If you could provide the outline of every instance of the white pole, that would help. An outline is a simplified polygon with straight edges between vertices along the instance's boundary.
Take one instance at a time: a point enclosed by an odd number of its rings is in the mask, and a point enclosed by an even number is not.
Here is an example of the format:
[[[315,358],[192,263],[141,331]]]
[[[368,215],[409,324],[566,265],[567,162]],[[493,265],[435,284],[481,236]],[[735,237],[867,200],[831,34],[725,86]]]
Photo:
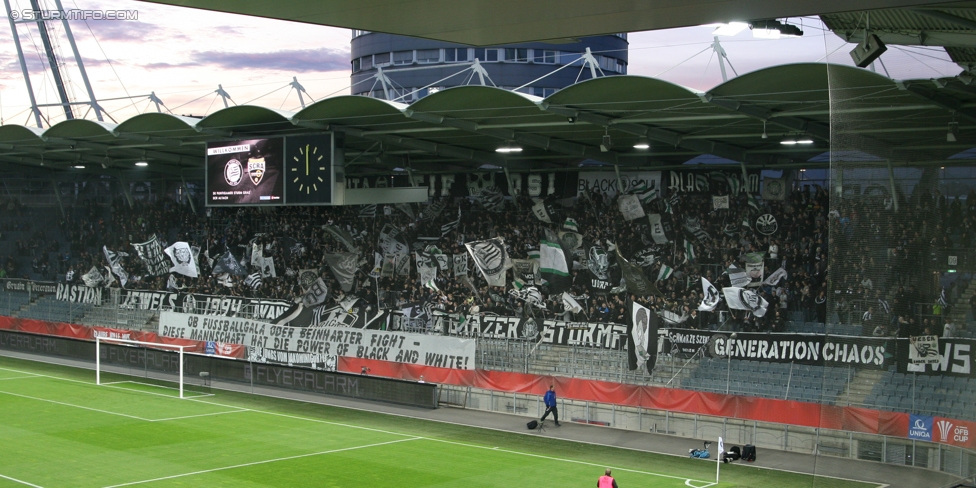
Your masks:
[[[96,335],[96,385],[100,385],[100,337]]]
[[[184,398],[184,387],[183,383],[184,373],[184,346],[179,346],[179,389],[180,399]]]
[[[721,462],[722,454],[724,450],[723,439],[719,436],[716,457],[716,483],[720,482],[719,481],[719,473]]]

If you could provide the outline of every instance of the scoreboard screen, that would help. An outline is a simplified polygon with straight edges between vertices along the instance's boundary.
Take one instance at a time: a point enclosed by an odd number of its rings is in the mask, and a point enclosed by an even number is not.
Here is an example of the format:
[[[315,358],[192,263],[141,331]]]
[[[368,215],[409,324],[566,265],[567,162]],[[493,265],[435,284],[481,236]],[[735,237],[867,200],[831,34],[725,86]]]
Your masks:
[[[207,184],[207,206],[284,205],[283,173],[284,169],[284,140],[280,137],[270,138],[212,142],[207,145],[206,152]]]

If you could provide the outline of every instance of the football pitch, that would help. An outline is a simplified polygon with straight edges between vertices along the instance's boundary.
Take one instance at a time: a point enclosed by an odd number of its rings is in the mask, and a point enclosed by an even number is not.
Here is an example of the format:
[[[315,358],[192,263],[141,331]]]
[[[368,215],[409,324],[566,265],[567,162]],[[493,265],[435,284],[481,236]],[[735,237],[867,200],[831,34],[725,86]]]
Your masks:
[[[502,487],[525,486],[554,487],[593,486],[605,467],[610,467],[621,488],[642,487],[865,487],[873,485],[730,464],[722,466],[721,483],[714,485],[716,462],[683,458],[490,430],[218,390],[208,394],[189,392],[184,400],[172,388],[139,382],[135,378],[102,373],[109,385],[95,386],[93,371],[0,357],[0,488],[15,487],[229,486],[240,487]]]

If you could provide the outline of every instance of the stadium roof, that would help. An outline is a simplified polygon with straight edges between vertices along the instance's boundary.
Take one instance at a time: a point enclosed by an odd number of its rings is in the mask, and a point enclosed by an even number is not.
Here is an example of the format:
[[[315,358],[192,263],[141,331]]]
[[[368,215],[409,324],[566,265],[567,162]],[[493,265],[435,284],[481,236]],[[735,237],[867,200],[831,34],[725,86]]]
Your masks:
[[[402,0],[295,0],[287,2],[273,2],[249,0],[144,0],[150,2],[300,22],[405,35],[482,46],[542,40],[565,41],[582,36],[631,32],[734,21],[743,21],[938,4],[953,5],[960,3],[931,0],[782,0],[773,2],[753,0],[670,0],[657,1],[605,0],[597,2],[590,0],[466,0],[462,1]]]
[[[575,84],[544,99],[492,87],[466,86],[439,91],[409,105],[359,96],[342,96],[321,100],[295,113],[254,106],[233,106],[200,119],[148,112],[116,124],[77,119],[61,122],[45,130],[15,125],[0,126],[0,161],[7,171],[68,170],[83,164],[87,172],[131,171],[136,161],[148,161],[150,166],[139,170],[171,175],[202,176],[206,141],[334,130],[345,151],[347,174],[390,174],[405,167],[421,173],[459,172],[506,167],[513,171],[557,171],[604,164],[630,168],[664,168],[677,165],[706,154],[768,169],[824,166],[826,151],[843,154],[848,145],[895,164],[946,164],[946,159],[976,145],[976,88],[966,76],[936,80],[895,81],[864,69],[833,65],[811,63],[779,66],[745,74],[702,94],[652,77],[622,76],[599,78]],[[495,150],[508,144],[524,148],[520,153],[501,154]],[[845,117],[859,117],[856,131],[846,131]],[[812,139],[812,144],[783,145],[783,139]],[[954,124],[957,142],[947,142],[947,129]],[[642,138],[649,140],[650,150],[632,148]],[[829,79],[834,83],[832,112]],[[831,116],[836,124],[831,134]]]

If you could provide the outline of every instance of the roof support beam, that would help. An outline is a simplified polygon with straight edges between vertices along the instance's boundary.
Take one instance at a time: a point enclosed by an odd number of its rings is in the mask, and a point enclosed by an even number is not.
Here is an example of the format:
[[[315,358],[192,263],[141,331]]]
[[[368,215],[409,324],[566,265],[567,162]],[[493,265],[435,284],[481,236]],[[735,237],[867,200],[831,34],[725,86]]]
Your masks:
[[[703,102],[723,108],[731,112],[741,113],[754,118],[787,128],[791,130],[805,133],[824,141],[830,141],[830,130],[829,126],[792,116],[777,116],[774,111],[751,104],[729,99],[717,98],[708,92],[700,96]]]
[[[976,121],[976,110],[964,106],[960,100],[948,94],[941,90],[937,90],[934,84],[929,82],[923,83],[903,81],[895,83],[899,88],[915,96],[932,104],[950,111],[972,121]]]
[[[612,151],[604,152],[596,148],[581,144],[532,133],[500,128],[496,129],[481,128],[474,122],[410,110],[405,110],[404,115],[410,118],[437,125],[452,127],[459,130],[488,136],[504,141],[512,141],[529,146],[582,158],[588,158],[612,164],[617,164],[617,153]]]
[[[707,140],[689,140],[683,139],[682,134],[652,126],[627,122],[620,122],[615,118],[569,107],[556,107],[545,104],[540,104],[540,109],[568,117],[574,117],[578,121],[600,126],[609,127],[632,134],[646,137],[652,140],[666,143],[675,147],[681,147],[705,154],[711,154],[737,161],[765,163],[769,162],[762,156],[758,162],[756,157],[748,155],[744,149],[715,141]]]
[[[358,138],[377,141],[444,157],[472,161],[484,164],[491,164],[503,167],[506,163],[504,158],[496,154],[448,145],[435,143],[428,141],[386,133],[378,134],[371,131],[345,126],[311,121],[293,120],[294,125],[321,130],[331,130],[340,131]]]

